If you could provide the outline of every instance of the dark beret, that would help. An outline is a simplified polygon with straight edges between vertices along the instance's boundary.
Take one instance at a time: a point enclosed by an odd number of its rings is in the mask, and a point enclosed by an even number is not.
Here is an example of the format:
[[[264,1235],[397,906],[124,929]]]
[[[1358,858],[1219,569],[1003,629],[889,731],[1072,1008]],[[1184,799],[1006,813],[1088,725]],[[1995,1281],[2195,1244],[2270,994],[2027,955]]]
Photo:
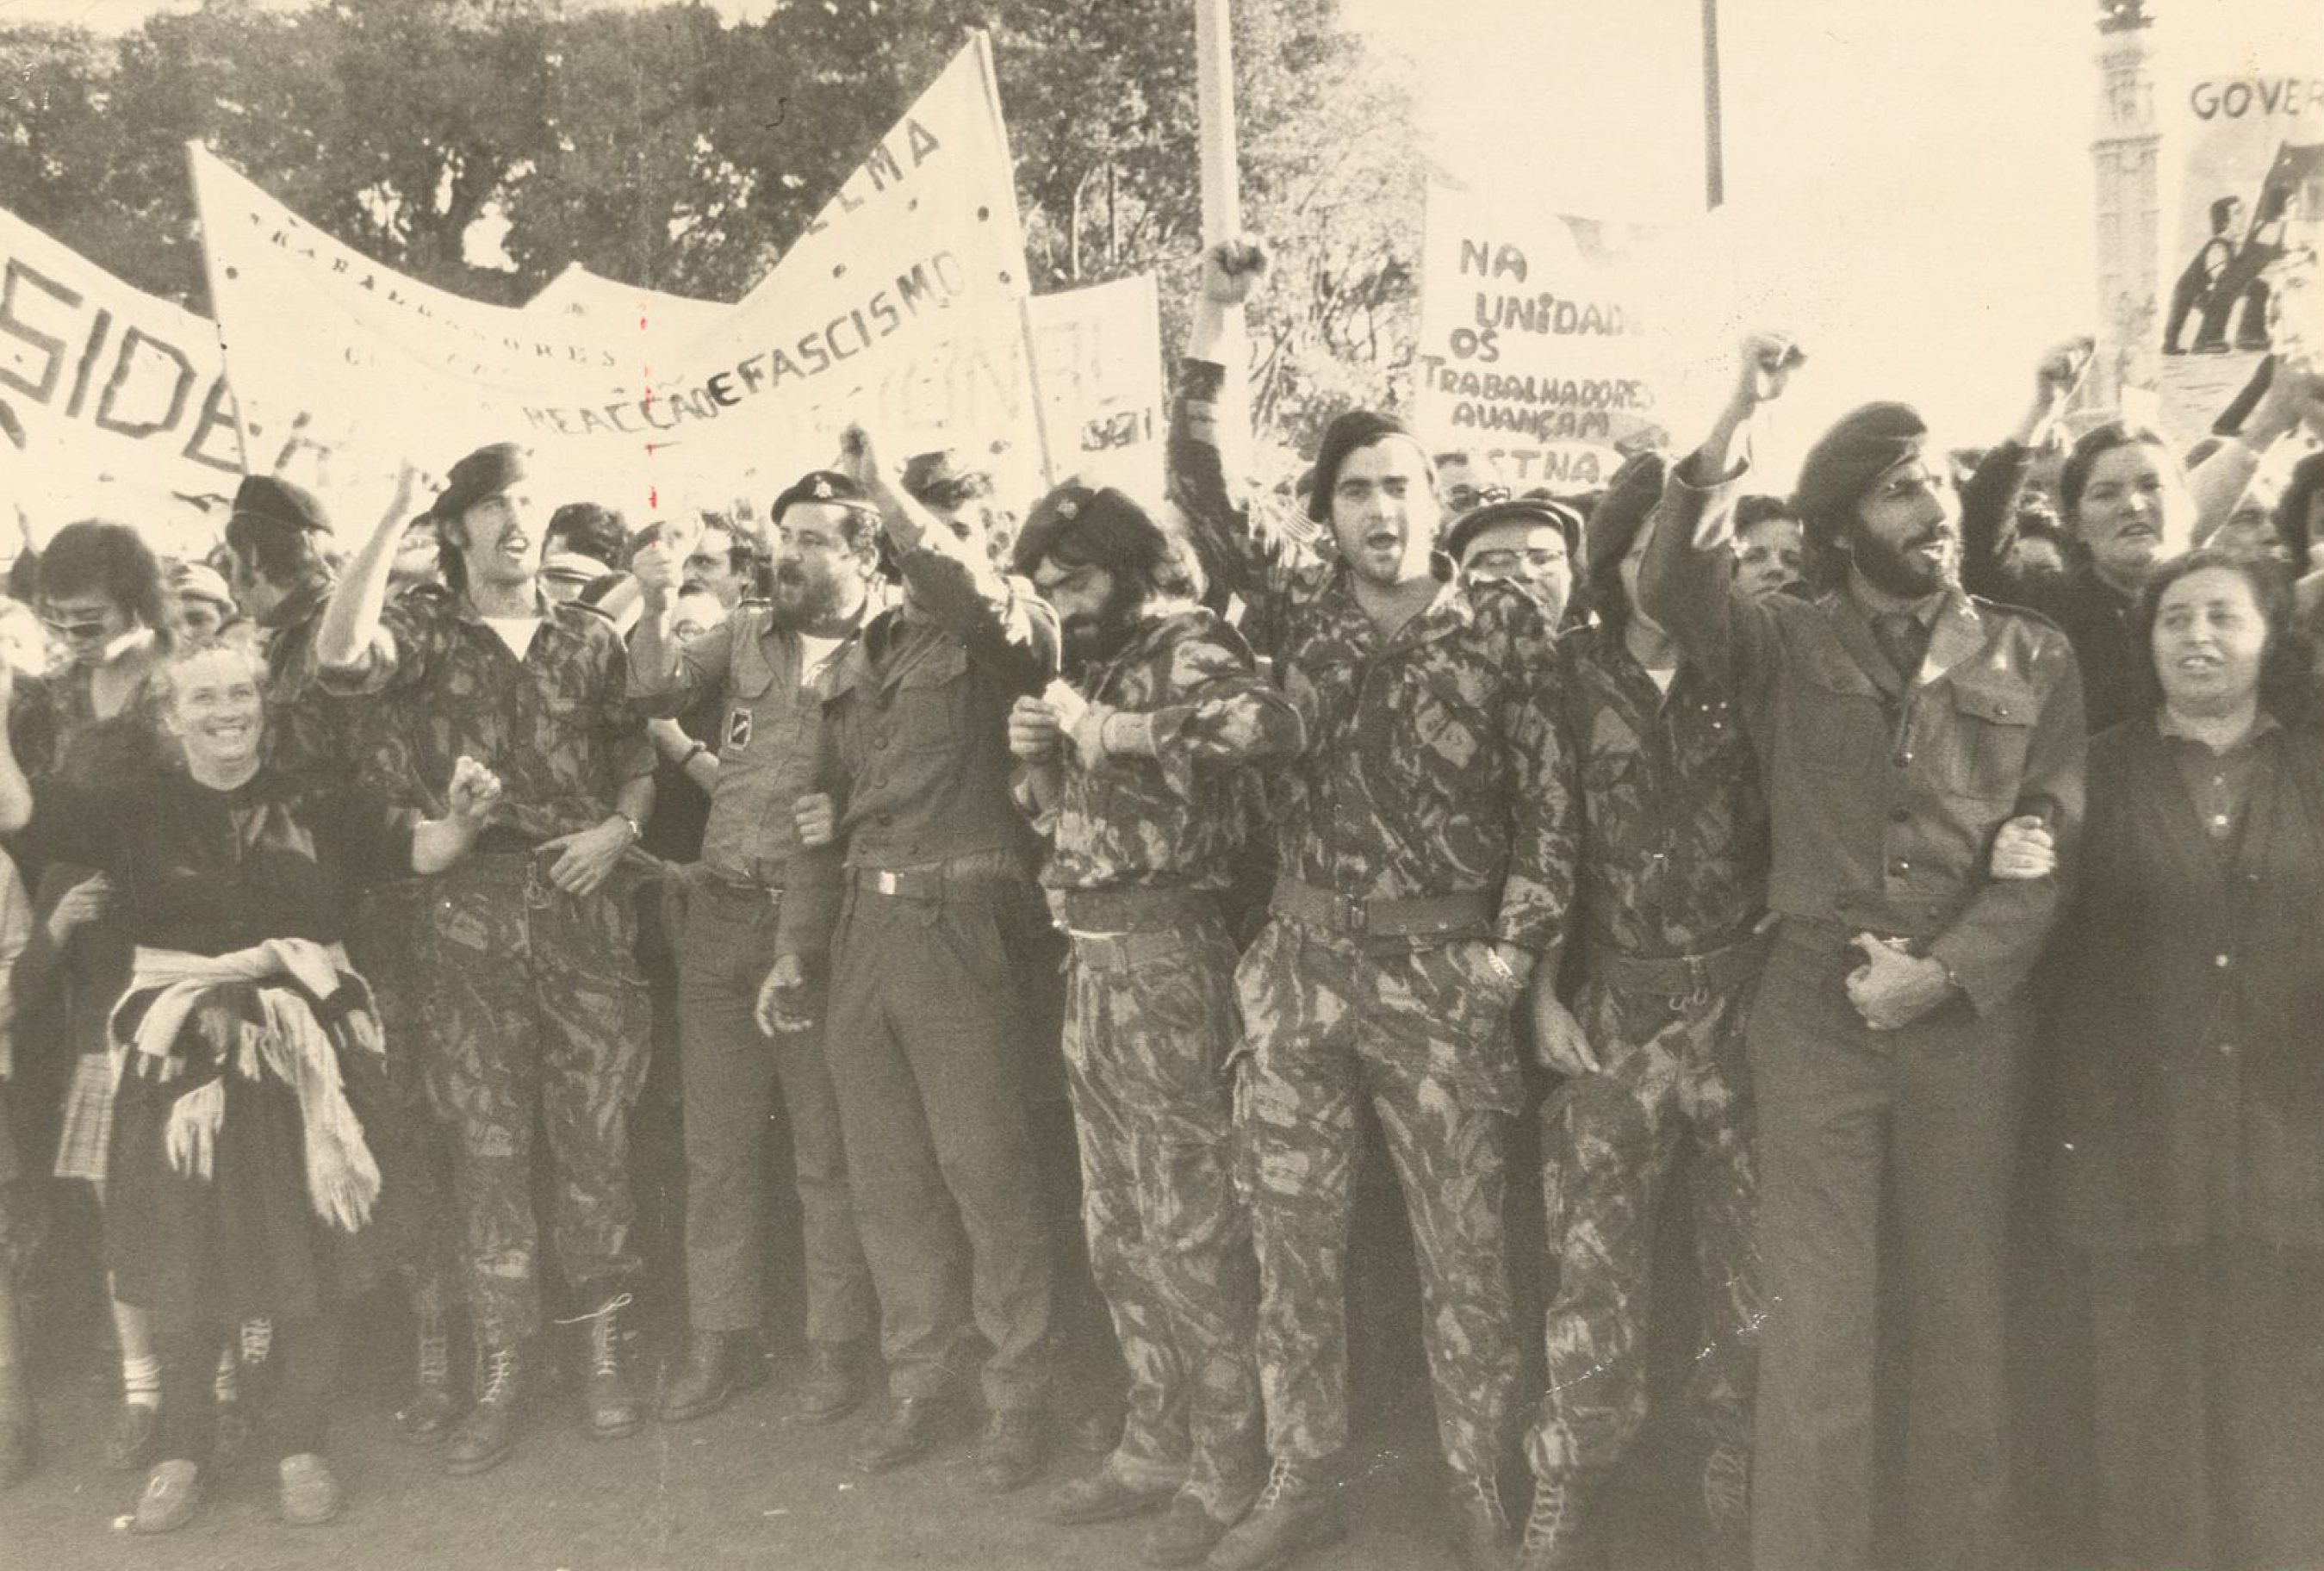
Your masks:
[[[483,447],[464,456],[452,466],[447,482],[428,512],[441,524],[456,520],[466,510],[503,492],[519,483],[527,473],[521,451],[514,443],[502,443]]]
[[[1307,515],[1319,523],[1328,519],[1338,471],[1350,454],[1396,436],[1418,440],[1408,426],[1397,418],[1376,411],[1360,409],[1344,412],[1333,419],[1322,436],[1311,472],[1313,479],[1305,496]],[[1425,461],[1428,452],[1424,445],[1421,449]]]
[[[802,503],[825,503],[839,505],[860,511],[873,512],[878,510],[860,485],[846,474],[835,471],[816,470],[804,475],[775,498],[770,508],[770,525],[779,525],[788,507]]]
[[[272,528],[293,532],[331,533],[331,527],[318,501],[310,492],[294,483],[272,475],[255,474],[244,477],[234,497],[228,521],[229,528],[244,523],[253,528]]]
[[[1843,417],[1818,440],[1803,461],[1791,503],[1813,538],[1828,541],[1881,474],[1916,454],[1927,439],[1928,427],[1915,409],[1900,402],[1882,401],[1865,404]]]

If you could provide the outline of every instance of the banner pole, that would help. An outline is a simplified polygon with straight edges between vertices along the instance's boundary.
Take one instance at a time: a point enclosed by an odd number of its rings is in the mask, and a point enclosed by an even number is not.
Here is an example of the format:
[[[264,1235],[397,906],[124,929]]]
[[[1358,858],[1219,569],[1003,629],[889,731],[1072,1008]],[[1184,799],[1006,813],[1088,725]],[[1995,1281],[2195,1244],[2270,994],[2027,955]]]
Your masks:
[[[1017,299],[1017,314],[1025,353],[1028,393],[1038,450],[1037,457],[1045,489],[1058,482],[1052,459],[1053,445],[1041,390],[1037,338],[1030,311],[1031,280],[1021,245],[1022,228],[1014,180],[1014,159],[1010,148],[989,33],[981,28],[970,32],[987,103],[1001,145],[1003,167],[1010,171],[1007,198],[1011,231],[1019,235],[1018,263],[1023,288]]]
[[[1724,198],[1723,139],[1718,0],[1701,0],[1702,23],[1702,84],[1704,109],[1706,205],[1711,209],[1722,206]]]
[[[189,183],[202,234],[205,277],[209,291],[209,317],[226,369],[227,392],[243,474],[251,474],[249,446],[238,395],[234,389],[231,360],[217,305],[220,296],[215,267],[215,251],[210,243],[210,222],[203,204],[203,183],[199,177],[198,160],[203,151],[199,139],[189,139],[186,144]]]
[[[1196,0],[1195,9],[1203,235],[1207,245],[1230,238],[1241,231],[1231,30],[1231,0]]]

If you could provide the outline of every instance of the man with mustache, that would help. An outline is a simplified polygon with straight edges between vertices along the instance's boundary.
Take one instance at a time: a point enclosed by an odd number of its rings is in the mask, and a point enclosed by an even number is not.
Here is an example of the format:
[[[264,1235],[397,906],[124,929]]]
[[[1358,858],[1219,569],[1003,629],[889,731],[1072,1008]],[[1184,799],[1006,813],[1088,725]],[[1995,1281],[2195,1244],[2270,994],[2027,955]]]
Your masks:
[[[1237,969],[1248,1042],[1237,1096],[1262,1284],[1258,1342],[1272,1467],[1255,1508],[1213,1551],[1213,1571],[1271,1569],[1342,1530],[1333,1465],[1348,1438],[1345,1276],[1360,1109],[1375,1110],[1400,1182],[1417,1249],[1438,1441],[1448,1469],[1451,1539],[1464,1565],[1496,1566],[1508,1553],[1497,1471],[1518,1361],[1502,1217],[1511,1129],[1523,1093],[1510,1016],[1537,965],[1552,976],[1574,882],[1574,802],[1556,719],[1558,664],[1547,622],[1532,597],[1505,584],[1441,580],[1434,549],[1442,511],[1428,450],[1397,420],[1369,410],[1340,415],[1321,439],[1307,510],[1330,554],[1320,558],[1260,537],[1227,492],[1213,414],[1228,365],[1241,363],[1228,312],[1246,299],[1263,260],[1250,247],[1227,242],[1206,253],[1169,456],[1184,509],[1211,537],[1204,555],[1248,608],[1245,627],[1302,716],[1306,749],[1280,776],[1286,800],[1276,816],[1280,862],[1268,923]]]
[[[627,653],[609,623],[579,604],[549,605],[535,583],[541,547],[522,453],[503,443],[463,456],[429,509],[440,536],[445,589],[385,602],[404,526],[394,508],[352,562],[314,639],[321,684],[327,692],[402,694],[416,781],[447,780],[461,756],[488,760],[506,788],[466,860],[429,885],[426,951],[434,969],[424,1001],[429,1099],[449,1128],[478,1362],[476,1402],[448,1438],[447,1468],[456,1475],[482,1473],[509,1456],[532,1379],[528,1346],[540,1321],[533,1176],[536,1124],[555,1157],[555,1251],[563,1273],[586,1307],[586,1429],[595,1438],[628,1436],[641,1421],[628,1367],[636,1255],[626,1126],[644,1076],[650,1018],[627,889],[615,877],[651,808],[653,754],[628,698]]]
[[[832,669],[872,611],[880,574],[877,512],[846,475],[820,470],[802,477],[772,501],[770,528],[778,545],[769,602],[747,602],[723,622],[682,643],[673,636],[680,568],[669,541],[659,537],[640,549],[632,564],[646,605],[632,643],[631,692],[648,714],[674,716],[715,693],[721,706],[714,753],[719,762],[699,861],[683,872],[687,897],[677,987],[687,1178],[685,1233],[690,1330],[685,1360],[660,1398],[659,1417],[671,1423],[705,1416],[764,1373],[754,1338],[765,1315],[766,1193],[759,1168],[773,1086],[779,1081],[791,1130],[803,1228],[809,1363],[794,1405],[816,1422],[839,1417],[858,1402],[865,1347],[875,1328],[870,1273],[856,1231],[830,1070],[817,1031],[765,1034],[754,1021],[758,994],[774,961],[774,936],[797,839],[793,805],[811,787],[821,704]]]
[[[1041,877],[1071,948],[1065,1047],[1084,1172],[1083,1209],[1092,1264],[1131,1376],[1129,1421],[1103,1466],[1054,1491],[1047,1514],[1063,1524],[1086,1524],[1167,1508],[1141,1547],[1148,1565],[1179,1566],[1200,1559],[1250,1504],[1264,1473],[1258,1373],[1251,1355],[1258,1287],[1246,1214],[1232,1187],[1230,1059],[1238,1038],[1231,993],[1235,953],[1219,899],[1265,809],[1257,763],[1297,756],[1302,732],[1296,711],[1260,674],[1245,640],[1198,600],[1201,578],[1188,545],[1120,492],[1068,482],[1038,502],[1016,544],[1016,567],[1059,612],[1068,684],[1016,701],[1009,720],[1019,798],[1052,844]]]
[[[1638,575],[1638,606],[1731,694],[1762,760],[1773,831],[1768,905],[1779,925],[1745,1036],[1756,1105],[1764,1298],[1752,1498],[1755,1562],[1800,1571],[1859,1571],[1874,1563],[1873,1390],[1880,1300],[1904,1306],[1904,1546],[1877,1563],[1980,1570],[2017,1562],[2009,1547],[2004,1367],[2005,1246],[2030,1019],[2024,983],[2059,912],[2059,880],[1994,881],[1986,871],[1989,848],[2006,820],[2038,813],[2069,861],[2083,807],[2083,719],[2080,674],[2066,636],[2043,618],[1971,600],[1953,583],[1960,515],[1944,456],[1913,409],[1890,401],[1859,407],[1824,434],[1804,459],[1793,501],[1819,564],[1816,596],[1753,598],[1734,585],[1727,486],[1737,436],[1798,358],[1781,339],[1748,338],[1736,390],[1703,446],[1674,467]],[[1894,1292],[1877,1291],[1876,1262],[1901,1273]]]

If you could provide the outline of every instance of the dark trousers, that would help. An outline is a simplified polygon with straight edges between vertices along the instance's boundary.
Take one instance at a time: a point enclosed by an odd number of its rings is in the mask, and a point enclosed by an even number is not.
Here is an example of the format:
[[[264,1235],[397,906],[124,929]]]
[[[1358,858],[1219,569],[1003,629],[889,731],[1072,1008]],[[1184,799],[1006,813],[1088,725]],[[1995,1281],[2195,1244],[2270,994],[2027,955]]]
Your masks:
[[[2324,1566],[2324,1250],[2275,1248],[2257,1241],[2232,1240],[2200,1248],[2103,1252],[2089,1257],[2099,1530],[2107,1566],[2259,1568]]]
[[[267,1361],[268,1388],[260,1441],[263,1458],[268,1462],[323,1450],[340,1359],[341,1318],[335,1308],[315,1317],[274,1318]],[[157,1418],[157,1455],[163,1459],[184,1459],[206,1466],[210,1459],[216,1424],[215,1383],[221,1352],[238,1337],[238,1327],[219,1324],[157,1332],[157,1352],[161,1367],[161,1404]]]
[[[2009,1566],[2004,1341],[2006,1230],[2021,1114],[2025,1018],[2017,1002],[1985,1017],[1957,996],[1901,1031],[1871,1031],[1847,999],[1841,930],[1786,923],[1763,981],[1746,1036],[1757,1106],[1760,1249],[1767,1316],[1761,1333],[1753,1494],[1756,1563],[1783,1571],[1864,1571],[1874,1563],[1876,1363],[1902,1376],[1882,1382],[1881,1398],[1903,1402],[1902,1554],[1881,1564],[1986,1571]],[[1882,1358],[1878,1305],[1901,1308],[1902,1357]],[[1883,1291],[1882,1269],[1898,1273]]]
[[[679,955],[677,1000],[681,1046],[687,1185],[686,1254],[690,1322],[697,1330],[734,1331],[757,1328],[766,1315],[767,1189],[761,1169],[775,1084],[779,1083],[790,1128],[803,1234],[807,1335],[811,1341],[838,1344],[868,1339],[875,1326],[871,1277],[853,1215],[836,1099],[820,1030],[768,1038],[753,1018],[757,994],[773,960],[777,897],[698,875],[692,878]]]
[[[1016,892],[997,887],[987,899],[970,890],[936,902],[859,893],[846,902],[834,939],[826,1040],[859,1233],[880,1301],[881,1341],[892,1396],[940,1395],[954,1383],[964,1322],[958,1285],[965,1274],[975,1328],[993,1349],[982,1374],[987,1402],[996,1410],[1042,1405],[1051,1380],[1052,1265],[1025,1105],[1028,1052],[1022,1005],[998,914],[1001,901]]]

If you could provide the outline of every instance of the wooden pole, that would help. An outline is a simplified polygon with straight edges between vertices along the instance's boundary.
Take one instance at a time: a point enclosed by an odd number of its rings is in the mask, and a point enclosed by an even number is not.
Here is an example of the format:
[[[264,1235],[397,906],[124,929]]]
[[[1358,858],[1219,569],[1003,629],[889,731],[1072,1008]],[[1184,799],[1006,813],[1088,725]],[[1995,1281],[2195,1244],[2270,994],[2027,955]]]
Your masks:
[[[1196,0],[1195,6],[1203,234],[1207,244],[1227,239],[1241,230],[1232,56],[1231,0]]]
[[[1724,176],[1718,0],[1701,0],[1702,69],[1705,137],[1705,171],[1707,207],[1716,209],[1724,202]]]

